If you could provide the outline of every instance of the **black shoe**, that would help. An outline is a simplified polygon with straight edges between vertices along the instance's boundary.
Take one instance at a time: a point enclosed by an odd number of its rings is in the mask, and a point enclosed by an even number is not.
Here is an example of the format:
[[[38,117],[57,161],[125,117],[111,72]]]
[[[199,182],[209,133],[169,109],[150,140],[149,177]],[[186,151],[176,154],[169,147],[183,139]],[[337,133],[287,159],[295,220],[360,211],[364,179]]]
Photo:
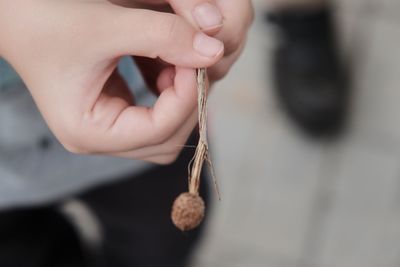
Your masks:
[[[274,55],[274,77],[277,94],[283,106],[290,116],[298,124],[308,133],[314,136],[329,136],[336,135],[343,127],[346,111],[348,95],[348,86],[344,71],[339,60],[338,50],[330,11],[326,8],[322,10],[290,10],[268,15],[268,20],[277,26],[280,36],[278,46]]]

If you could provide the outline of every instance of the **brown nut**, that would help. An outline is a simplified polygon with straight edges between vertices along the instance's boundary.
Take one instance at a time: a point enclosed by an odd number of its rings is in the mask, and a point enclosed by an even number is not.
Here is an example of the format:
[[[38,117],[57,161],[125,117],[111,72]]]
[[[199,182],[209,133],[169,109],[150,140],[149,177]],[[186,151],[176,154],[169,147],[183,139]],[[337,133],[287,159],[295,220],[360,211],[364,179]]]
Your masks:
[[[171,215],[171,219],[176,227],[183,231],[191,230],[199,226],[203,219],[205,214],[205,205],[203,199],[199,195],[186,192],[187,193],[183,193],[177,197],[173,204]]]

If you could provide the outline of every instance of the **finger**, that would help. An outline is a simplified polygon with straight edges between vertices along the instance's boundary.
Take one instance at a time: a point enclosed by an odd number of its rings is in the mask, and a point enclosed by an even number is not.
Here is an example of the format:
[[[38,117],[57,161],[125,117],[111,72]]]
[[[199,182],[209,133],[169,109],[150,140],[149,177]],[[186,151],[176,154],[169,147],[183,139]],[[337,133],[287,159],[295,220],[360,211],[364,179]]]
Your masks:
[[[76,146],[69,149],[75,152],[80,152],[89,151],[93,153],[102,153],[117,152],[137,149],[141,147],[156,145],[163,143],[176,133],[187,120],[189,116],[193,113],[197,105],[196,83],[195,70],[186,68],[177,68],[174,82],[174,86],[163,90],[153,108],[130,106],[123,102],[118,98],[110,98],[105,95],[100,96],[101,102],[95,104],[91,113],[85,115],[76,126],[74,131],[78,132],[70,143]],[[110,122],[105,125],[105,121]]]
[[[131,9],[114,6],[118,11],[108,13],[104,15],[108,20],[97,26],[99,32],[98,37],[103,43],[104,52],[110,57],[122,55],[131,55],[155,58],[159,57],[168,63],[179,66],[195,68],[204,67],[209,67],[215,63],[222,57],[224,48],[222,42],[203,33],[198,31],[183,19],[177,15],[140,9]]]
[[[118,70],[115,70],[105,84],[100,94],[96,100],[96,104],[92,107],[91,114],[92,114],[91,119],[92,124],[97,126],[105,128],[113,122],[115,117],[119,114],[118,108],[121,107],[130,106],[134,104],[134,98],[128,86],[121,76],[118,72]]]
[[[184,0],[186,1],[178,0],[167,0],[178,15],[182,16],[189,22],[203,31],[210,35],[216,34],[222,28],[223,24],[223,17],[216,0]]]
[[[224,26],[218,34],[214,36],[220,40],[224,43],[225,47],[224,55],[228,56],[234,53],[239,49],[243,41],[246,37],[246,34],[254,18],[254,12],[252,4],[250,0],[219,0],[218,3],[220,7],[221,11],[224,15]]]
[[[113,156],[121,157],[125,158],[138,159],[149,161],[157,163],[162,163],[151,159],[160,157],[164,158],[168,158],[172,159],[177,157],[182,149],[183,149],[190,135],[197,124],[197,111],[194,111],[190,117],[180,129],[168,140],[162,144],[143,148],[138,149],[130,151],[122,152],[113,154]]]
[[[226,57],[225,57],[216,64],[210,68],[208,70],[208,76],[211,82],[214,82],[220,80],[225,77],[230,70],[233,65],[239,58],[245,46],[245,42],[243,42],[239,48],[238,50],[237,50],[232,54]]]
[[[173,86],[174,81],[176,73],[175,68],[176,67],[169,67],[162,70],[162,71],[157,79],[157,89],[159,93],[172,86]]]

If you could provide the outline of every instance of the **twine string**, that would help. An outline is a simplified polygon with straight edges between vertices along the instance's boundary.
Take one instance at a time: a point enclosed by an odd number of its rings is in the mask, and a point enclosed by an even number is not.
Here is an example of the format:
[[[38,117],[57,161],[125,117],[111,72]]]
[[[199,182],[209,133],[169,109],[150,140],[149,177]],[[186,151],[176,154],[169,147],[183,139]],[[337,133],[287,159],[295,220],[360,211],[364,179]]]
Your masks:
[[[210,159],[209,154],[207,135],[207,88],[206,69],[202,68],[197,70],[198,104],[199,137],[199,141],[197,145],[195,153],[193,158],[189,164],[189,192],[193,194],[198,194],[199,192],[201,171],[205,161],[208,163],[211,170],[211,174],[214,181],[214,185],[219,198],[220,196],[218,186],[215,177],[212,163]]]
[[[198,194],[199,190],[200,182],[201,171],[203,166],[204,161],[207,157],[208,149],[206,122],[207,118],[207,101],[206,78],[206,70],[203,68],[197,70],[198,109],[199,135],[199,139],[194,156],[190,164],[189,168],[191,168],[189,172],[189,192],[193,194]]]

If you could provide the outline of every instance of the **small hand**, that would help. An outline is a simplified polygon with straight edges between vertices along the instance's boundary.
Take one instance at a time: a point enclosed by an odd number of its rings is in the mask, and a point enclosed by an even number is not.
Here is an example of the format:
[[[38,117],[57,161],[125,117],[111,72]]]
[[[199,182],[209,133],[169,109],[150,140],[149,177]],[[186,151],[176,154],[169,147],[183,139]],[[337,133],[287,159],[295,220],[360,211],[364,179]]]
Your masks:
[[[130,158],[141,159],[159,163],[169,163],[175,159],[196,123],[197,94],[194,68],[213,66],[223,55],[223,44],[216,39],[206,36],[177,15],[141,9],[134,9],[117,6],[104,0],[94,1],[71,0],[65,1],[19,1],[9,0],[0,2],[0,55],[10,62],[24,80],[48,125],[63,145],[72,152],[114,155]],[[135,106],[127,87],[116,70],[118,59],[124,55],[130,55],[154,59],[158,58],[170,65],[166,68],[162,69],[155,84],[160,95],[154,107],[148,108]]]
[[[178,0],[168,0],[176,14],[183,16],[186,20],[199,29],[208,34],[222,41],[224,44],[225,49],[223,58],[210,68],[208,72],[211,82],[219,80],[223,78],[228,73],[230,69],[240,56],[246,42],[248,30],[253,21],[254,15],[252,4],[250,0],[188,0],[184,1]]]
[[[254,17],[254,11],[250,0],[156,0],[112,0],[113,3],[129,7],[139,7],[168,12],[174,12],[184,18],[192,25],[203,32],[220,40],[224,43],[225,49],[224,57],[208,70],[210,81],[213,82],[221,79],[228,73],[230,69],[239,57],[244,47],[246,40],[248,31]],[[162,69],[164,66],[158,62],[152,62],[144,59],[145,69]],[[150,86],[152,85],[153,75],[149,74],[147,80]],[[139,60],[139,66],[144,61]],[[145,70],[145,78],[147,77],[146,72]]]

